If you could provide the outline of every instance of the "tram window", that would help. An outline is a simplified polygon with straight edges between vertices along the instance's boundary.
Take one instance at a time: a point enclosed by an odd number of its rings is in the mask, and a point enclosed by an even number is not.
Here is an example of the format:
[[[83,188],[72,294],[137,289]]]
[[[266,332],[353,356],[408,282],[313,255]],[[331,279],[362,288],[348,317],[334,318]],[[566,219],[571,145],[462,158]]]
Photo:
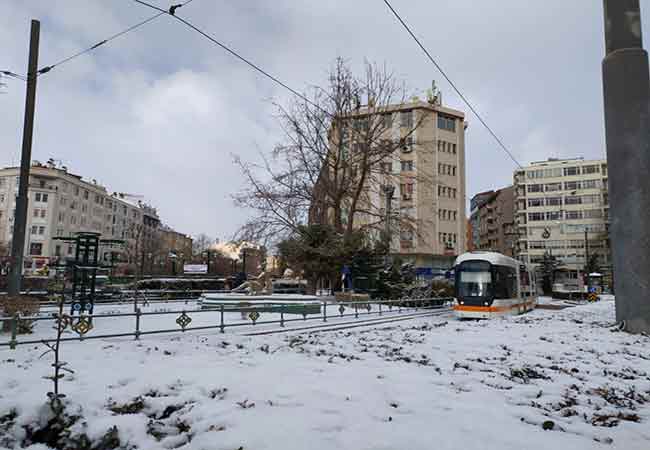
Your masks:
[[[516,291],[517,287],[516,271],[510,267],[500,266],[493,266],[494,278],[494,299],[509,299],[517,297]]]
[[[491,293],[492,275],[490,271],[490,263],[482,261],[467,261],[462,263],[458,269],[457,278],[458,294],[460,298],[473,297],[488,297]]]

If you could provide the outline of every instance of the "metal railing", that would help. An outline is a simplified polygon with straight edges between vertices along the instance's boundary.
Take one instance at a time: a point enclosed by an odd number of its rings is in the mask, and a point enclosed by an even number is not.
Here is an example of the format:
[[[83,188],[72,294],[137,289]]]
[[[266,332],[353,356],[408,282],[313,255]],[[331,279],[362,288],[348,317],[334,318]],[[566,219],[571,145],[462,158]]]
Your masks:
[[[84,315],[76,316],[63,315],[68,323],[66,327],[77,333],[76,337],[64,337],[59,341],[82,341],[90,339],[133,337],[137,340],[142,336],[148,335],[181,332],[213,330],[218,329],[221,334],[228,328],[277,324],[283,328],[289,323],[319,320],[326,323],[330,319],[337,319],[351,317],[357,319],[362,316],[374,315],[381,316],[388,313],[397,318],[402,312],[408,312],[416,317],[413,312],[425,313],[433,309],[442,309],[454,299],[440,296],[440,298],[383,300],[370,300],[350,302],[326,302],[296,304],[284,303],[266,303],[258,305],[246,306],[223,304],[208,308],[191,310],[143,312],[140,307],[133,312]],[[11,317],[0,317],[0,324],[10,323],[10,341],[0,341],[0,347],[8,347],[14,350],[18,345],[37,344],[53,342],[56,339],[18,339],[19,335],[18,331],[21,324],[31,324],[41,321],[56,321],[59,313],[52,313],[46,316],[22,316],[18,314]],[[118,318],[133,317],[134,330],[130,332],[95,334],[87,335],[93,328],[93,319]],[[142,321],[148,316],[178,315],[175,322],[179,327],[142,331]],[[189,326],[192,321],[191,314],[217,314],[219,319],[213,325]],[[242,321],[226,324],[226,313],[242,313]],[[279,314],[279,320],[259,320],[262,313]],[[320,305],[320,313],[310,314],[308,309]],[[336,306],[336,314],[328,314],[328,307]],[[303,317],[284,317],[296,315]]]

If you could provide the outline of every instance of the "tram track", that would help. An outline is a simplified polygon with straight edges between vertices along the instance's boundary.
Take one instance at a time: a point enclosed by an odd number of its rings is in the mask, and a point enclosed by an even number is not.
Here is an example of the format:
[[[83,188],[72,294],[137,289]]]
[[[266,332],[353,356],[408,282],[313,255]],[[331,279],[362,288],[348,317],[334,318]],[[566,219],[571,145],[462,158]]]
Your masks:
[[[319,325],[315,325],[289,328],[280,328],[242,333],[245,336],[255,336],[275,334],[295,332],[321,332],[336,331],[354,328],[377,325],[415,319],[417,318],[428,317],[442,316],[448,313],[452,312],[452,308],[440,308],[433,310],[429,310],[422,312],[403,314],[390,317],[377,317],[369,319],[359,320],[354,319],[349,321],[334,323],[323,323]]]

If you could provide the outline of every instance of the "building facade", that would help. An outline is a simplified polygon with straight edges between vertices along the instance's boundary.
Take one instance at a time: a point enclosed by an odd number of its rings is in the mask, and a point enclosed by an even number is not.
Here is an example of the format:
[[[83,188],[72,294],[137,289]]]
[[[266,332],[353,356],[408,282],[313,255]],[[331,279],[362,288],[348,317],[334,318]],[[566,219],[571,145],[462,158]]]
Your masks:
[[[515,250],[516,235],[514,227],[514,186],[509,186],[499,190],[483,192],[474,196],[471,201],[471,212],[470,219],[472,231],[472,243],[471,248],[475,250],[487,250],[501,253],[508,256],[513,257]]]
[[[365,121],[363,126],[368,127],[368,121],[379,122],[383,128],[378,140],[397,144],[389,157],[383,158],[367,181],[363,199],[365,209],[374,213],[355,216],[355,227],[363,227],[379,223],[377,237],[384,231],[389,205],[388,193],[392,193],[390,200],[390,254],[404,262],[414,263],[418,274],[425,276],[434,270],[451,267],[455,256],[465,251],[467,222],[465,209],[466,199],[465,176],[465,131],[467,126],[463,112],[442,106],[440,96],[432,96],[426,101],[415,98],[408,102],[368,112],[367,108],[362,108],[350,119],[354,127],[356,121]]]
[[[55,240],[54,237],[67,237],[81,231],[101,233],[101,239],[122,239],[126,241],[123,248],[100,248],[100,259],[107,264],[113,259],[135,263],[141,260],[146,248],[153,244],[160,221],[155,208],[138,201],[132,201],[128,194],[109,193],[106,188],[93,180],[87,181],[80,176],[69,172],[65,166],[57,166],[51,161],[46,164],[34,162],[30,170],[24,268],[26,273],[30,273],[60,258],[71,257],[74,253],[73,245]],[[14,218],[19,179],[19,167],[0,168],[0,241],[10,249],[13,235]]]
[[[569,279],[581,280],[579,274],[584,271],[588,262],[588,257],[596,255],[600,269],[606,276],[611,273],[611,258],[609,249],[608,226],[609,207],[607,187],[607,167],[606,160],[560,159],[551,159],[541,162],[535,162],[521,170],[516,171],[514,177],[515,218],[517,238],[516,254],[521,261],[538,267],[547,254],[555,256]],[[580,284],[577,280],[574,284]]]

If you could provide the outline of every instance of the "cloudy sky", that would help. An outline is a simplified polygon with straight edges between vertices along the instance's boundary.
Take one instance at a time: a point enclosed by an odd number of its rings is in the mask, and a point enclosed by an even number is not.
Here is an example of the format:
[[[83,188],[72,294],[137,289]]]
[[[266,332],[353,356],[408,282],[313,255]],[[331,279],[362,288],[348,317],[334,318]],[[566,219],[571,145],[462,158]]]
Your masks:
[[[182,232],[229,238],[246,216],[246,211],[234,207],[230,196],[242,183],[231,161],[234,153],[248,160],[272,148],[279,135],[270,100],[287,102],[289,94],[206,40],[165,15],[143,27],[39,77],[33,160],[60,159],[73,171],[103,183],[109,190],[139,194],[158,207],[163,220]],[[491,1],[393,0],[394,6],[522,163],[553,157],[604,157],[601,66],[604,51],[602,0]],[[424,93],[434,78],[442,89],[447,106],[467,110],[379,0],[248,0],[230,1],[196,0],[177,12],[296,89],[323,84],[328,69],[337,55],[348,59],[355,69],[366,59],[387,65],[412,91]],[[41,19],[40,67],[53,63],[152,15],[152,11],[130,0],[3,0],[0,21],[0,69],[26,73],[30,18]],[[468,116],[467,169],[469,195],[510,183],[514,166],[473,116]],[[0,101],[0,166],[17,164],[20,157],[25,83],[6,78]],[[641,0],[644,34],[649,37],[650,1]],[[156,4],[166,8],[171,2],[152,0]]]

